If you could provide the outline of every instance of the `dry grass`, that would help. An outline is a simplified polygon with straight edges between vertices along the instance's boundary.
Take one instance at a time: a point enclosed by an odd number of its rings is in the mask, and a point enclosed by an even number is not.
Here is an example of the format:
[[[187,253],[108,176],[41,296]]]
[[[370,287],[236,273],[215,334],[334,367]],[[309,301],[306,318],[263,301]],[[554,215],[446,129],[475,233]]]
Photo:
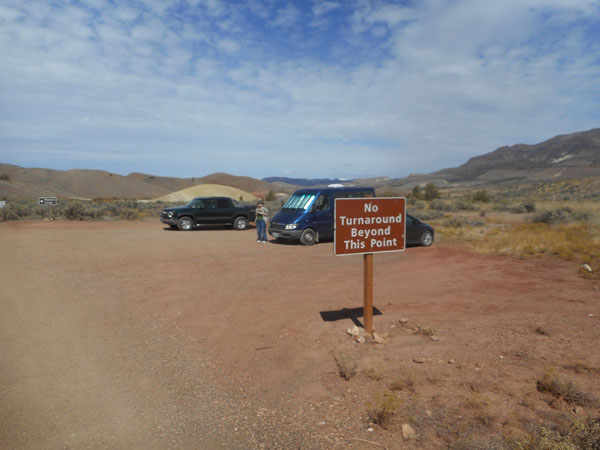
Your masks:
[[[416,377],[415,373],[409,373],[395,379],[390,385],[389,388],[394,391],[409,390],[414,390]]]
[[[432,327],[428,326],[426,326],[416,325],[415,329],[417,334],[425,336],[430,337],[436,334],[436,329]]]
[[[357,363],[356,359],[351,355],[347,353],[343,353],[335,354],[332,350],[332,354],[336,363],[340,376],[346,380],[350,380],[354,376],[356,375]]]
[[[491,200],[487,203],[471,201],[476,190],[454,188],[443,191],[441,200],[446,206],[442,217],[430,221],[435,228],[441,241],[467,243],[475,250],[484,253],[500,254],[525,258],[548,255],[575,262],[580,264],[580,274],[585,277],[597,277],[600,271],[600,179],[582,179],[507,186],[485,189]],[[437,212],[430,204],[430,209],[422,209],[414,214],[425,217]],[[476,210],[466,209],[465,204],[475,206]],[[551,223],[535,223],[535,221],[555,222]],[[582,267],[586,263],[592,271]]]
[[[546,372],[543,377],[536,382],[537,391],[542,392],[549,393],[556,398],[563,399],[566,403],[582,406],[594,406],[598,405],[598,400],[591,394],[586,392],[571,380],[558,376],[554,368],[550,368]]]
[[[536,432],[530,434],[516,443],[515,447],[519,450],[596,450],[600,448],[600,418],[587,417],[586,419],[573,421],[568,430],[562,431],[543,427]]]
[[[399,406],[400,406],[401,402],[396,396],[390,393],[387,393],[383,395],[377,394],[375,403],[369,411],[368,415],[371,422],[380,426],[385,429],[387,429]]]
[[[529,258],[543,256],[553,256],[578,263],[580,267],[578,272],[585,277],[592,277],[600,272],[600,227],[586,222],[579,222],[570,224],[556,224],[552,225],[540,223],[499,224],[488,224],[483,227],[475,227],[466,225],[459,228],[436,225],[436,230],[446,241],[467,243],[476,251],[483,253],[499,254],[524,258]],[[584,263],[588,265],[592,272],[583,267]]]
[[[380,361],[368,361],[365,368],[364,367],[363,372],[369,379],[377,381],[382,380],[385,374],[386,368],[385,364]]]

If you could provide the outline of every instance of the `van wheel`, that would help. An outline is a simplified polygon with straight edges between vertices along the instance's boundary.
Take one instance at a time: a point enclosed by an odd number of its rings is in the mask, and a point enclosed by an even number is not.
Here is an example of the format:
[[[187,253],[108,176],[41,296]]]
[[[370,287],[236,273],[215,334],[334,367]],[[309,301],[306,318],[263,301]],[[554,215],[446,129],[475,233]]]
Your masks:
[[[189,217],[181,217],[178,222],[178,226],[179,230],[184,231],[189,231],[192,229],[193,225],[192,219]]]
[[[312,245],[314,244],[316,240],[316,236],[314,230],[310,229],[305,229],[301,235],[300,240],[300,242],[304,245]]]

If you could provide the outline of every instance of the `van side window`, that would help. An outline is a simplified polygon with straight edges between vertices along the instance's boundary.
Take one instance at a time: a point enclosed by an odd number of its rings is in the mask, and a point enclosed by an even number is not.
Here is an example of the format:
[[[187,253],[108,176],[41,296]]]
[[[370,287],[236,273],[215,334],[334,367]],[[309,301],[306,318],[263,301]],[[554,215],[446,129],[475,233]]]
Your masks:
[[[316,212],[328,210],[330,209],[329,195],[321,195],[316,199],[314,209],[315,213]]]

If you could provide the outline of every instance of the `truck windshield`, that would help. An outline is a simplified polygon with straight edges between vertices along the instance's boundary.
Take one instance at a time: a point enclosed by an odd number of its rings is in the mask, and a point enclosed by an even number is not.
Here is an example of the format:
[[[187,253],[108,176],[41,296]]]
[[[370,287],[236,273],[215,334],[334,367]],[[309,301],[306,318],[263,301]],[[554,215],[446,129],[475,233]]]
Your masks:
[[[317,194],[293,194],[283,206],[284,209],[305,210],[311,205],[313,201]]]

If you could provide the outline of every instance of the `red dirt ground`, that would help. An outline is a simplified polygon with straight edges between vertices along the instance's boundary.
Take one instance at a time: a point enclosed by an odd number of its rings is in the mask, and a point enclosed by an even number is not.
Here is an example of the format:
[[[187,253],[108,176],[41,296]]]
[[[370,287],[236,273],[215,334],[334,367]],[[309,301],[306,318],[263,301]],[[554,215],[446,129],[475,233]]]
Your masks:
[[[1,279],[0,349],[4,358],[0,368],[0,449],[143,448],[147,449],[278,448],[437,448],[500,444],[519,438],[541,424],[563,424],[588,414],[597,416],[600,393],[600,289],[597,282],[579,278],[575,265],[552,259],[520,260],[471,253],[462,248],[443,244],[374,256],[374,304],[381,314],[374,317],[375,330],[388,338],[385,343],[356,343],[346,332],[354,320],[334,313],[339,320],[325,321],[321,313],[362,307],[362,256],[334,257],[331,242],[311,246],[255,243],[255,230],[237,231],[226,229],[181,232],[168,230],[156,222],[55,222],[0,223]],[[575,403],[536,391],[536,381],[550,373],[571,380],[587,395]],[[395,413],[384,427],[374,423],[373,411],[385,409],[386,403]],[[339,375],[334,354],[340,364],[356,365],[356,373],[348,382]],[[418,435],[412,440],[403,438],[401,424],[410,424]]]

